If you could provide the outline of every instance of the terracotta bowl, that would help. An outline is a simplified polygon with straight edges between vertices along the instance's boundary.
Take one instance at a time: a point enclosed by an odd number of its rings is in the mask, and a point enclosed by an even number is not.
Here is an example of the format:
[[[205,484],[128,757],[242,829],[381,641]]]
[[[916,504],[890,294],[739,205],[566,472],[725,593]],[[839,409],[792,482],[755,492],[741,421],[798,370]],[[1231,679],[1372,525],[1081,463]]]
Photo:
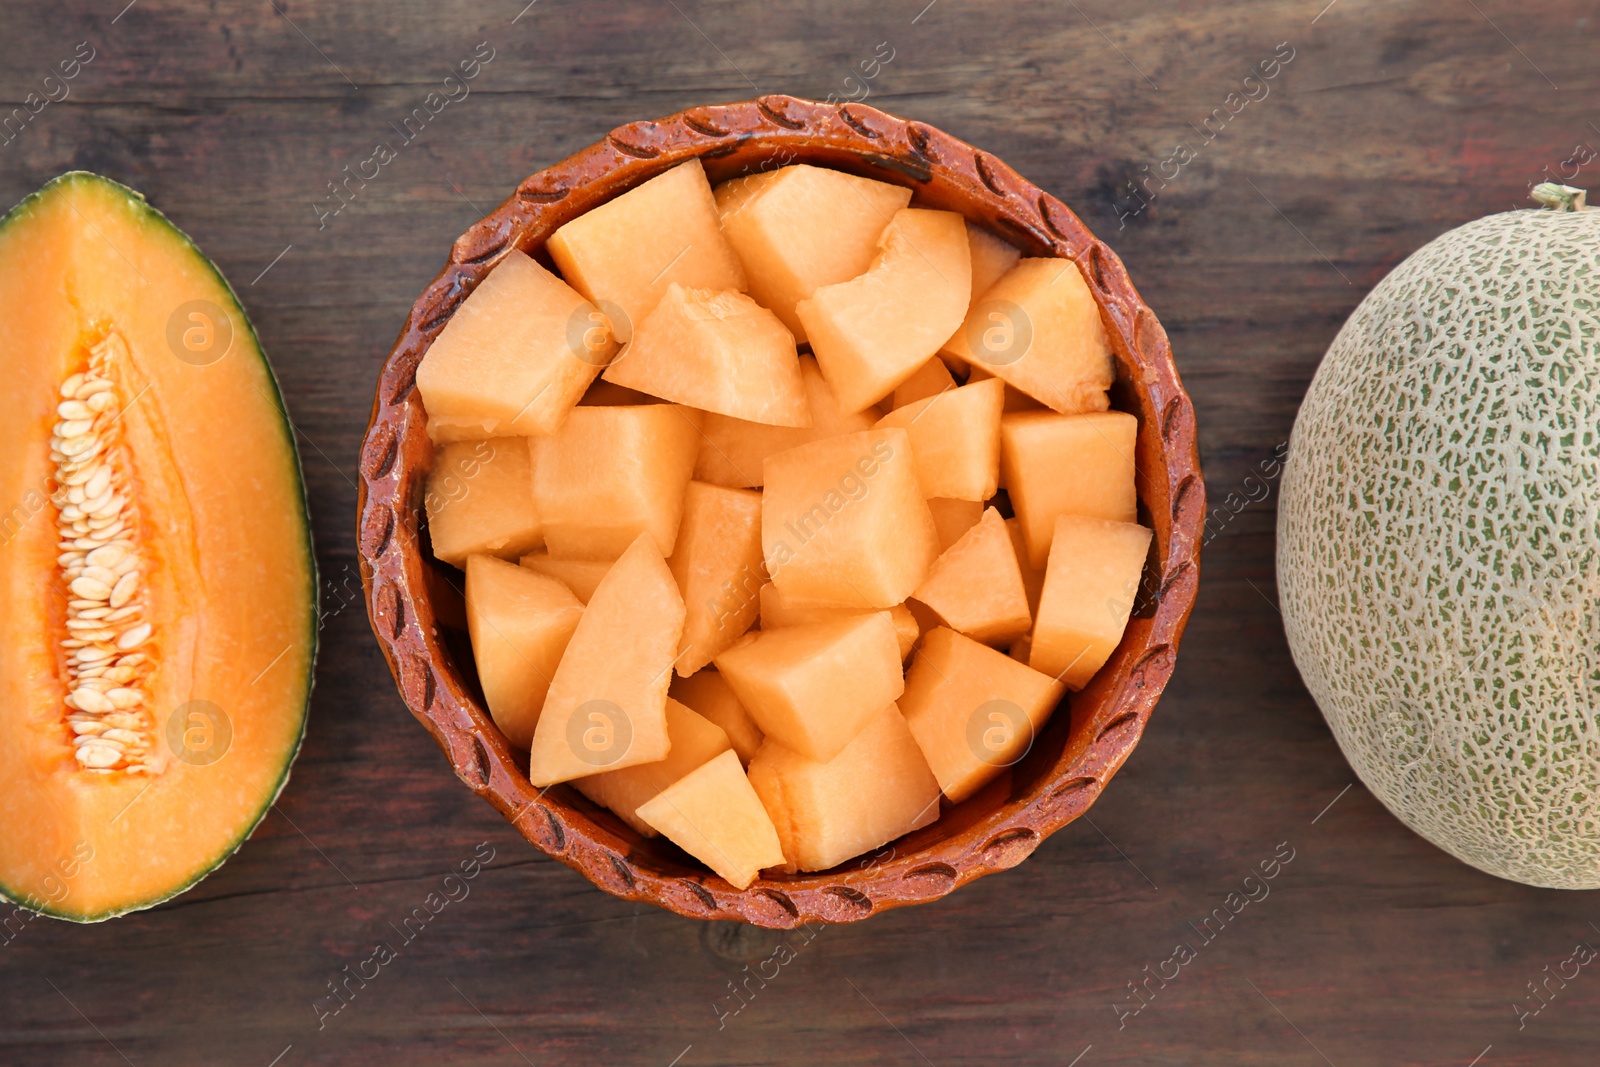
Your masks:
[[[1121,262],[1070,210],[994,157],[931,127],[852,103],[841,106],[768,95],[752,102],[694,108],[664,119],[621,126],[598,143],[525,180],[505,202],[456,240],[444,269],[417,300],[382,371],[360,457],[359,550],[371,622],[406,703],[443,750],[461,781],[496,807],[530,842],[619,898],[648,901],[691,918],[742,920],[769,927],[858,920],[884,909],[933,900],[976,878],[1017,865],[1050,834],[1085,812],[1134,748],[1173,667],[1180,636],[1195,598],[1205,493],[1198,466],[1194,412],[1177,375],[1165,331],[1132,285]],[[1119,364],[1112,404],[1138,416],[1137,460],[1140,521],[1156,532],[1133,617],[1117,651],[1088,687],[1055,714],[1025,757],[977,796],[943,811],[937,822],[832,871],[763,878],[740,892],[662,839],[645,839],[565,785],[540,793],[525,777],[526,755],[512,750],[485,710],[464,632],[459,573],[432,560],[420,500],[432,455],[413,375],[423,354],[467,294],[511,247],[546,259],[542,245],[556,227],[693,155],[699,157],[713,181],[795,161],[824,165],[911,187],[917,205],[958,211],[1036,256],[1061,256],[1076,261],[1099,304]]]

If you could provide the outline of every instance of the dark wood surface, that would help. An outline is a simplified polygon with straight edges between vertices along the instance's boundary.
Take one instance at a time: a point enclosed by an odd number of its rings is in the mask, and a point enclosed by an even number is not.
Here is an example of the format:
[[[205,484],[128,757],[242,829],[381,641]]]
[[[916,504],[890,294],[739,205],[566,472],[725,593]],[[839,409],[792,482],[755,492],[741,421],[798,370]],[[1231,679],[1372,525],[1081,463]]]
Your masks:
[[[1246,477],[1281,446],[1320,354],[1361,296],[1404,255],[1452,225],[1521,203],[1528,185],[1599,139],[1595,62],[1600,15],[1591,4],[1325,2],[980,4],[970,0],[800,5],[692,0],[233,4],[151,0],[86,4],[31,1],[6,5],[0,99],[18,104],[85,39],[96,51],[59,101],[0,146],[0,198],[9,204],[65,168],[88,167],[134,185],[194,236],[237,286],[280,375],[305,456],[327,616],[309,737],[286,794],[239,856],[186,896],[150,912],[87,929],[37,918],[0,946],[0,1062],[8,1064],[812,1064],[1317,1064],[1538,1065],[1594,1062],[1600,977],[1584,970],[1535,1015],[1527,984],[1600,935],[1595,897],[1521,887],[1474,872],[1410,834],[1354,780],[1289,660],[1275,604],[1271,497],[1218,522],[1176,674],[1139,748],[1096,806],[1019,866],[934,903],[851,925],[779,934],[691,921],[609,897],[527,845],[459,782],[402,705],[369,632],[354,566],[354,459],[380,360],[452,238],[529,175],[623,122],[764,92],[851,96],[940,127],[996,154],[1073,206],[1118,252],[1168,330],[1197,409],[1212,502],[1262,495]],[[494,51],[464,99],[446,106],[338,215],[318,220],[330,181],[368,157],[481,41]],[[408,944],[392,930],[476,850],[494,859]],[[1291,854],[1269,887],[1208,942],[1194,928],[1264,862]],[[319,1028],[318,1000],[382,940],[399,954]],[[1285,43],[1294,55],[1210,141],[1195,129]],[[1182,941],[1199,951],[1136,1015],[1129,984],[1160,968]],[[1143,208],[1124,183],[1160,169],[1182,141],[1195,154]],[[882,41],[894,58],[862,80]]]

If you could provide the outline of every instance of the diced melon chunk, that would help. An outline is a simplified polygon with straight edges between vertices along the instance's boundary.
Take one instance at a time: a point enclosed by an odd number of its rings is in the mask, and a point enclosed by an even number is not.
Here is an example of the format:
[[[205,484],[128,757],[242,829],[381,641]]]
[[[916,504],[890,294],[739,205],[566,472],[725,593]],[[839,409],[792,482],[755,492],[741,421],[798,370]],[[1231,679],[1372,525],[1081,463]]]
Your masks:
[[[726,488],[691,480],[684,495],[683,515],[675,548],[667,561],[683,595],[687,613],[676,671],[684,677],[695,673],[748,630],[759,610],[758,593],[764,573],[760,533],[761,497],[758,492]]]
[[[792,335],[773,313],[738,291],[684,288],[674,282],[646,318],[636,326],[632,339],[601,375],[606,381],[699,409],[757,423],[793,427],[809,426],[811,420]]]
[[[1031,612],[1036,616],[1045,576],[1045,566],[1033,566],[1027,549],[1022,523],[1014,517],[1006,520],[1006,528],[1011,540]]]
[[[947,550],[981,519],[985,506],[983,501],[945,498],[928,498],[927,503],[934,518],[939,552]]]
[[[582,615],[584,606],[563,586],[555,580],[489,556],[474,555],[465,560],[467,621],[475,663],[490,715],[513,746],[524,750],[530,745],[552,679]]]
[[[614,560],[643,532],[649,532],[665,554],[672,553],[675,543],[686,489],[699,447],[698,415],[693,410],[665,404],[612,407],[576,407],[560,431],[550,437],[529,439],[533,454],[535,503],[544,522],[545,542],[551,556],[558,559]]]
[[[902,426],[909,432],[919,484],[925,497],[983,501],[993,496],[998,488],[1003,384],[996,379],[955,388],[897,408],[877,422],[877,427]]]
[[[900,702],[908,726],[946,797],[955,804],[965,800],[1002,770],[1021,759],[1060,700],[1065,688],[1060,682],[993,649],[944,627],[928,633],[908,672],[906,690]]]
[[[759,591],[760,623],[763,630],[769,630],[834,620],[875,610],[861,602],[844,605],[828,602],[786,598],[774,584],[769,582],[762,586]],[[921,632],[918,622],[905,603],[886,608],[899,636],[902,661],[909,654]]]
[[[729,179],[713,187],[713,196],[725,234],[728,217],[753,203],[763,189],[779,176],[780,170],[762,170]]]
[[[820,440],[766,458],[762,516],[763,546],[769,573],[787,597],[848,603],[859,600],[883,609],[903,601],[918,586],[938,552],[933,517],[919,489],[909,434],[902,428],[884,428]]]
[[[724,194],[723,229],[744,265],[752,296],[776,313],[800,342],[808,339],[795,307],[821,287],[851,280],[870,269],[881,235],[897,211],[906,207],[912,194],[908,189],[834,170],[801,164],[782,168],[767,175],[733,180],[744,184]]]
[[[1031,643],[1029,663],[1034,668],[1061,679],[1073,691],[1081,689],[1103,665],[1119,643],[1132,611],[1153,531],[1134,524],[1066,514],[1056,520],[1043,591]]]
[[[595,590],[553,676],[531,747],[529,781],[537,787],[666,758],[669,750],[664,708],[673,662],[676,657],[685,616],[684,605],[676,583],[652,536],[643,532],[624,552]]]
[[[820,366],[845,412],[857,412],[878,402],[932,357],[965,317],[970,297],[970,256],[962,217],[953,212],[908,208],[896,213],[880,238],[881,251],[865,275],[818,289],[796,309]]]
[[[595,774],[572,780],[572,786],[592,801],[610,810],[631,827],[646,837],[656,837],[657,831],[637,815],[637,809],[679,779],[730,747],[730,740],[722,728],[670,697],[665,702],[665,721],[670,750],[663,760]]]
[[[543,527],[533,500],[529,451],[523,438],[499,438],[448,444],[436,450],[433,468],[428,477],[424,497],[433,554],[439,559],[459,567],[470,554],[481,553],[510,558],[543,544]]]
[[[1113,357],[1098,305],[1074,262],[1055,258],[1023,258],[977,300],[943,348],[946,352],[976,366],[983,367],[1058,412],[1070,414],[1106,410],[1110,404],[1106,393],[1113,381]]]
[[[518,562],[521,566],[561,581],[582,603],[587,604],[598,585],[612,565],[611,561],[561,560],[553,559],[545,550],[523,555]]]
[[[971,262],[971,298],[974,305],[1002,277],[1015,267],[1021,257],[1021,250],[984,229],[968,221],[966,226]]]
[[[744,271],[722,231],[716,205],[699,159],[691,159],[566,223],[550,236],[546,246],[565,279],[606,313],[618,342],[630,340],[634,326],[644,320],[671,284],[718,290],[747,288]]]
[[[932,358],[896,388],[892,395],[892,407],[897,409],[920,400],[938,395],[956,388],[956,383],[949,370],[942,360]]]
[[[877,417],[876,411],[844,415],[812,357],[806,354],[799,361],[811,422],[807,428],[780,427],[760,424],[713,413],[706,413],[702,419],[702,436],[695,471],[696,479],[733,488],[760,487],[763,480],[763,463],[767,456],[813,441],[871,428]]]
[[[1029,630],[1032,620],[1025,587],[1009,533],[998,511],[990,506],[978,523],[936,560],[927,577],[912,596],[936,612],[948,626],[980,642],[1002,648]]]
[[[719,672],[709,666],[686,678],[674,678],[668,691],[671,696],[724,730],[743,764],[747,764],[761,745],[764,735]]]
[[[579,293],[520,251],[510,250],[460,305],[427,351],[416,370],[415,381],[427,412],[429,436],[437,442],[553,433],[618,348],[602,315]]]
[[[750,764],[749,779],[776,827],[788,870],[826,870],[938,819],[940,788],[897,706],[890,703],[877,711],[849,745],[828,762],[812,760],[769,737]]]
[[[700,860],[736,889],[746,889],[763,868],[780,866],[784,861],[783,851],[772,822],[746,776],[735,753],[727,751],[702,764],[638,808],[638,817],[674,842],[686,852]]]
[[[1085,515],[1130,523],[1136,520],[1137,509],[1135,449],[1137,418],[1120,410],[1072,416],[1044,412],[1009,415],[1002,419],[1001,478],[1023,530],[1030,562],[1037,567],[1046,562],[1057,517],[1063,514]]]
[[[827,760],[844,748],[872,715],[900,694],[903,684],[898,632],[886,611],[761,632],[752,639],[726,650],[716,658],[717,668],[766,736],[812,758]]]

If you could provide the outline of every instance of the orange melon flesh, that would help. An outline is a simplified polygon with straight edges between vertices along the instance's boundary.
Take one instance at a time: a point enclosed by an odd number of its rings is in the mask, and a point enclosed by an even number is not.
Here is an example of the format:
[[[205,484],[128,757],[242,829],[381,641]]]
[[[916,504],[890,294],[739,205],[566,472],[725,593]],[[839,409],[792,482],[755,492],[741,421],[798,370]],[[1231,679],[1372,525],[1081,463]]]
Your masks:
[[[713,198],[726,234],[728,217],[753,203],[763,189],[779,176],[780,170],[766,170],[743,175],[723,182],[713,188]]]
[[[762,516],[763,549],[771,578],[788,597],[848,603],[861,601],[880,609],[902,602],[921,582],[937,553],[934,521],[919,489],[909,434],[902,428],[885,428],[820,440],[766,458]]]
[[[949,370],[941,360],[932,358],[895,389],[892,395],[892,408],[898,409],[915,402],[955,389],[956,383]]]
[[[1016,266],[1021,257],[1021,250],[969,221],[966,226],[971,264],[971,299],[974,304],[1001,278]]]
[[[1071,690],[1080,690],[1106,662],[1119,643],[1130,616],[1153,532],[1139,525],[1074,515],[1061,515],[1056,522],[1039,610],[1032,636],[1029,658],[1031,667],[1060,679]]]
[[[1133,523],[1137,513],[1135,446],[1138,426],[1136,416],[1119,410],[1073,416],[1045,412],[1008,415],[1002,419],[1001,483],[1006,487],[1027,546],[1029,561],[1036,567],[1045,565],[1057,517],[1066,513]]]
[[[529,780],[537,787],[666,758],[669,751],[664,706],[684,621],[684,605],[673,576],[653,538],[644,532],[622,554],[594,592],[553,676],[531,745]]]
[[[30,909],[76,921],[96,921],[157,903],[189,888],[237,850],[277,798],[302,738],[317,630],[315,573],[298,460],[275,380],[233,291],[193,244],[135,192],[93,174],[65,174],[22,202],[0,224],[0,457],[0,615],[8,628],[0,653],[0,894]],[[64,384],[87,368],[94,347],[105,352],[122,458],[107,457],[128,479],[132,544],[148,566],[136,600],[153,631],[140,649],[139,686],[147,696],[138,727],[152,757],[146,771],[80,769],[68,724],[69,653],[61,646],[68,600],[58,546],[57,470],[49,444]]]
[[[953,545],[973,526],[979,521],[985,508],[983,501],[942,498],[928,498],[927,503],[935,522],[938,549],[941,553]]]
[[[737,890],[747,888],[764,868],[780,866],[785,858],[774,826],[733,751],[725,751],[675,782],[638,808],[638,817],[713,870]]]
[[[530,452],[524,439],[498,438],[444,445],[435,451],[434,464],[427,481],[424,498],[433,555],[460,568],[469,555],[480,553],[509,558],[538,547],[543,541],[543,527],[533,500]]]
[[[867,272],[877,251],[880,237],[896,212],[908,206],[912,193],[905,188],[824,168],[801,164],[784,167],[767,175],[734,180],[745,183],[724,193],[723,228],[745,268],[752,296],[776,313],[799,342],[807,341],[807,332],[795,306],[821,287],[847,281]]]
[[[1045,576],[1045,566],[1033,566],[1027,548],[1022,523],[1016,517],[1004,520],[1019,568],[1031,613],[1036,616]]]
[[[690,481],[684,495],[683,512],[676,545],[668,563],[686,604],[686,618],[675,671],[682,676],[694,674],[747,631],[758,613],[758,592],[764,571],[760,533],[761,499],[759,493]]]
[[[688,289],[674,283],[635,331],[631,341],[602,374],[606,381],[699,409],[760,424],[793,427],[809,426],[811,419],[798,363],[794,338],[774,314],[735,290]]]
[[[1004,395],[1002,382],[993,380],[967,385],[898,407],[878,421],[877,427],[902,426],[909,432],[919,485],[925,497],[984,501],[995,495],[999,482],[1000,430]]]
[[[751,422],[708,412],[702,418],[702,436],[695,468],[695,479],[733,488],[760,487],[763,481],[763,465],[767,456],[813,441],[871,428],[877,416],[872,412],[844,415],[812,357],[806,354],[799,359],[802,384],[805,391],[810,424],[804,428],[780,427]]]
[[[944,352],[990,372],[1058,412],[1069,414],[1105,410],[1110,406],[1107,392],[1113,380],[1113,357],[1098,305],[1074,262],[1055,258],[1023,258],[972,305],[961,325],[944,345]]]
[[[638,815],[638,808],[685,775],[731,747],[728,735],[713,722],[669,697],[665,703],[666,727],[670,745],[669,753],[663,760],[600,773],[572,780],[572,786],[592,801],[610,810],[631,827],[647,838],[657,836],[657,831]]]
[[[945,796],[954,804],[963,801],[1024,755],[1066,690],[1060,682],[970,638],[944,627],[929,632],[907,673],[906,690],[899,703],[910,730]]]
[[[769,738],[751,762],[748,777],[777,831],[788,871],[827,870],[938,819],[940,788],[905,720],[893,703],[880,708],[849,745],[828,762],[815,761]]]
[[[557,434],[531,440],[535,505],[543,521],[546,546],[553,559],[614,560],[643,532],[648,532],[665,553],[672,553],[682,512],[684,493],[691,476],[700,441],[696,412],[674,405],[651,405],[576,408]]]
[[[915,599],[933,610],[948,626],[984,644],[1002,648],[1028,631],[1033,623],[1023,579],[1009,533],[997,509],[989,507],[978,524],[938,558],[926,578],[913,595]]]
[[[786,598],[774,584],[769,582],[761,586],[759,593],[759,610],[761,627],[764,631],[799,625],[830,621],[863,614],[874,610],[864,604],[846,605]],[[920,626],[906,604],[898,604],[886,609],[897,632],[902,660],[909,655],[920,634]]]
[[[907,208],[893,215],[880,240],[880,253],[866,273],[847,281],[821,287],[795,308],[822,370],[845,412],[856,412],[877,403],[933,356],[965,317],[970,297],[970,256],[962,217],[952,212]]]
[[[559,560],[549,556],[548,552],[540,551],[524,555],[518,560],[521,566],[557,580],[567,587],[580,602],[587,604],[593,593],[613,564],[609,561]]]
[[[746,278],[741,264],[723,234],[715,201],[699,159],[691,159],[563,225],[550,236],[546,246],[565,280],[603,311],[617,340],[626,343],[673,283],[695,288],[746,290]]]
[[[670,698],[679,701],[721,728],[725,733],[742,763],[747,764],[761,745],[764,735],[722,676],[714,668],[705,668],[688,677],[674,678],[669,689]]]
[[[475,554],[466,560],[466,616],[474,659],[490,715],[514,748],[529,749],[552,678],[583,613],[583,605],[560,581],[489,556]]]
[[[843,749],[871,716],[900,694],[903,684],[898,634],[886,611],[763,632],[719,655],[715,661],[719,672],[767,737],[815,759],[827,760]]]
[[[427,412],[429,435],[437,442],[553,433],[618,347],[599,311],[572,288],[520,251],[510,250],[460,305],[427,351],[417,369],[416,384]]]

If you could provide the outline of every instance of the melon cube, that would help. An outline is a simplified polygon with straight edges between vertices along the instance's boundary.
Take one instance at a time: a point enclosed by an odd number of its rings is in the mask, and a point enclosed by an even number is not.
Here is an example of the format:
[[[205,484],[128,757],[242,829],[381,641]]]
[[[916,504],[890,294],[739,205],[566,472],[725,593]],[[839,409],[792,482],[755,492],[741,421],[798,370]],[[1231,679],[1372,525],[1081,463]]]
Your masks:
[[[940,788],[905,720],[893,703],[880,708],[852,742],[828,762],[813,760],[769,738],[751,762],[748,778],[776,827],[788,870],[826,870],[938,819]]]
[[[756,200],[763,189],[779,176],[780,170],[763,170],[745,174],[725,181],[713,187],[713,197],[726,235],[727,220],[730,215],[742,210]]]
[[[582,603],[587,604],[599,583],[612,566],[611,561],[561,560],[551,558],[547,552],[541,551],[523,555],[519,560],[519,565],[562,582]]]
[[[968,221],[966,227],[971,263],[971,299],[974,304],[1002,277],[1015,267],[1021,257],[1021,251],[1013,245]]]
[[[981,519],[985,506],[983,501],[945,498],[928,498],[927,504],[934,519],[939,553],[943,552],[953,545],[973,526]]]
[[[520,251],[510,250],[461,304],[424,355],[414,377],[428,417],[428,434],[437,442],[553,433],[618,348],[603,315],[578,292]]]
[[[725,751],[673,783],[639,808],[636,815],[704,864],[738,890],[746,889],[762,869],[784,864],[784,855],[775,828],[733,751]]]
[[[702,419],[702,436],[695,471],[695,479],[733,488],[760,487],[763,480],[763,463],[767,456],[813,441],[871,428],[877,417],[875,411],[844,415],[813,358],[807,355],[799,358],[801,376],[811,422],[807,428],[780,427],[751,422],[714,413],[706,413]]]
[[[821,287],[847,281],[868,272],[878,248],[879,239],[895,214],[910,203],[909,189],[829,169],[801,164],[742,179],[745,184],[728,192],[722,217],[726,237],[742,260],[753,297],[776,313],[799,341],[807,340],[805,329],[795,307]]]
[[[1022,523],[1014,517],[1006,520],[1007,531],[1010,536],[1031,611],[1036,616],[1045,575],[1045,566],[1034,566],[1028,553]]]
[[[933,518],[919,488],[908,431],[894,427],[838,436],[804,445],[766,458],[762,514],[763,546],[769,573],[787,597],[848,603],[859,600],[881,609],[902,602],[921,582],[938,551]]]
[[[893,408],[897,409],[920,400],[938,395],[956,388],[956,383],[949,370],[942,360],[932,358],[894,390],[891,403]]]
[[[1074,262],[1056,258],[1023,258],[976,301],[944,347],[944,351],[973,365],[983,367],[1058,412],[1069,414],[1105,410],[1110,406],[1107,393],[1114,376],[1113,356],[1098,305]]]
[[[793,427],[809,426],[811,420],[792,335],[774,314],[737,290],[688,289],[674,283],[644,320],[637,325],[631,340],[602,373],[606,381],[699,409],[757,423]]]
[[[845,412],[858,412],[882,399],[932,357],[965,317],[970,297],[970,259],[963,218],[953,212],[906,208],[895,214],[882,234],[879,254],[866,273],[850,280],[819,288],[795,308],[819,363]]]
[[[1119,643],[1132,611],[1153,531],[1138,525],[1075,515],[1061,515],[1056,521],[1042,596],[1032,636],[1029,661],[1032,667],[1062,680],[1074,692],[1082,688],[1105,663]]]
[[[786,598],[772,582],[761,586],[759,593],[760,626],[764,631],[833,620],[869,612],[873,609],[861,602],[845,605],[828,602]],[[902,660],[909,655],[921,631],[918,622],[905,603],[886,608],[899,636]]]
[[[1023,580],[1009,532],[997,509],[989,507],[978,524],[938,558],[913,597],[934,611],[948,626],[984,644],[1002,648],[1029,630],[1032,618]]]
[[[473,554],[466,562],[466,612],[473,657],[490,715],[514,748],[529,748],[552,679],[583,613],[583,605],[560,582],[493,557]]]
[[[705,668],[688,677],[672,679],[669,695],[718,726],[724,731],[743,764],[747,765],[761,744],[765,736],[719,672],[712,668]]]
[[[726,488],[691,480],[684,495],[683,515],[675,548],[667,561],[683,595],[687,612],[676,670],[681,677],[694,674],[747,631],[759,612],[758,592],[764,573],[760,529],[762,496],[754,491]]]
[[[428,477],[424,497],[433,555],[460,568],[469,555],[482,553],[509,558],[543,544],[543,526],[533,500],[530,453],[523,438],[499,438],[447,444],[436,450],[433,468]]]
[[[615,563],[592,595],[552,678],[531,746],[529,781],[539,787],[596,773],[664,759],[670,751],[664,709],[672,667],[681,639],[685,610],[677,585],[652,536],[643,532]]]
[[[1050,540],[1058,516],[1066,513],[1133,523],[1137,514],[1135,446],[1138,426],[1136,416],[1119,410],[1071,416],[1046,412],[1010,414],[1002,419],[1001,478],[1023,530],[1031,564],[1043,567],[1050,551]]]
[[[670,746],[668,754],[663,760],[595,774],[572,780],[572,786],[593,802],[609,809],[631,827],[647,838],[657,836],[657,831],[637,815],[637,809],[673,783],[722,752],[731,749],[730,740],[721,727],[669,697],[665,703],[666,728]]]
[[[812,758],[827,760],[843,749],[873,715],[900,694],[903,684],[899,637],[887,611],[766,631],[721,653],[715,660],[718,670],[766,736]]]
[[[984,501],[995,495],[999,482],[1000,432],[1004,395],[1002,382],[992,380],[966,385],[896,408],[877,422],[877,427],[902,426],[909,432],[919,484],[925,497]]]
[[[1004,385],[1005,393],[1004,413],[1024,411],[1043,411],[1048,410],[1043,404],[1008,383]],[[970,365],[965,384],[972,384],[976,382],[991,379],[996,377],[981,365]]]
[[[664,404],[575,408],[561,430],[549,437],[529,439],[533,455],[535,503],[543,520],[546,546],[554,559],[609,560],[617,558],[641,532],[649,532],[666,555],[673,551],[687,487],[699,447],[698,415],[691,409]]]
[[[566,223],[550,236],[546,246],[566,281],[605,312],[617,341],[628,342],[636,324],[641,323],[673,283],[698,288],[745,290],[746,282],[742,266],[723,234],[715,202],[699,159],[690,159]]]
[[[955,804],[965,800],[1004,769],[1020,761],[1064,694],[1065,687],[1058,681],[968,637],[943,627],[929,632],[908,671],[906,691],[899,703],[911,732],[946,797]]]

